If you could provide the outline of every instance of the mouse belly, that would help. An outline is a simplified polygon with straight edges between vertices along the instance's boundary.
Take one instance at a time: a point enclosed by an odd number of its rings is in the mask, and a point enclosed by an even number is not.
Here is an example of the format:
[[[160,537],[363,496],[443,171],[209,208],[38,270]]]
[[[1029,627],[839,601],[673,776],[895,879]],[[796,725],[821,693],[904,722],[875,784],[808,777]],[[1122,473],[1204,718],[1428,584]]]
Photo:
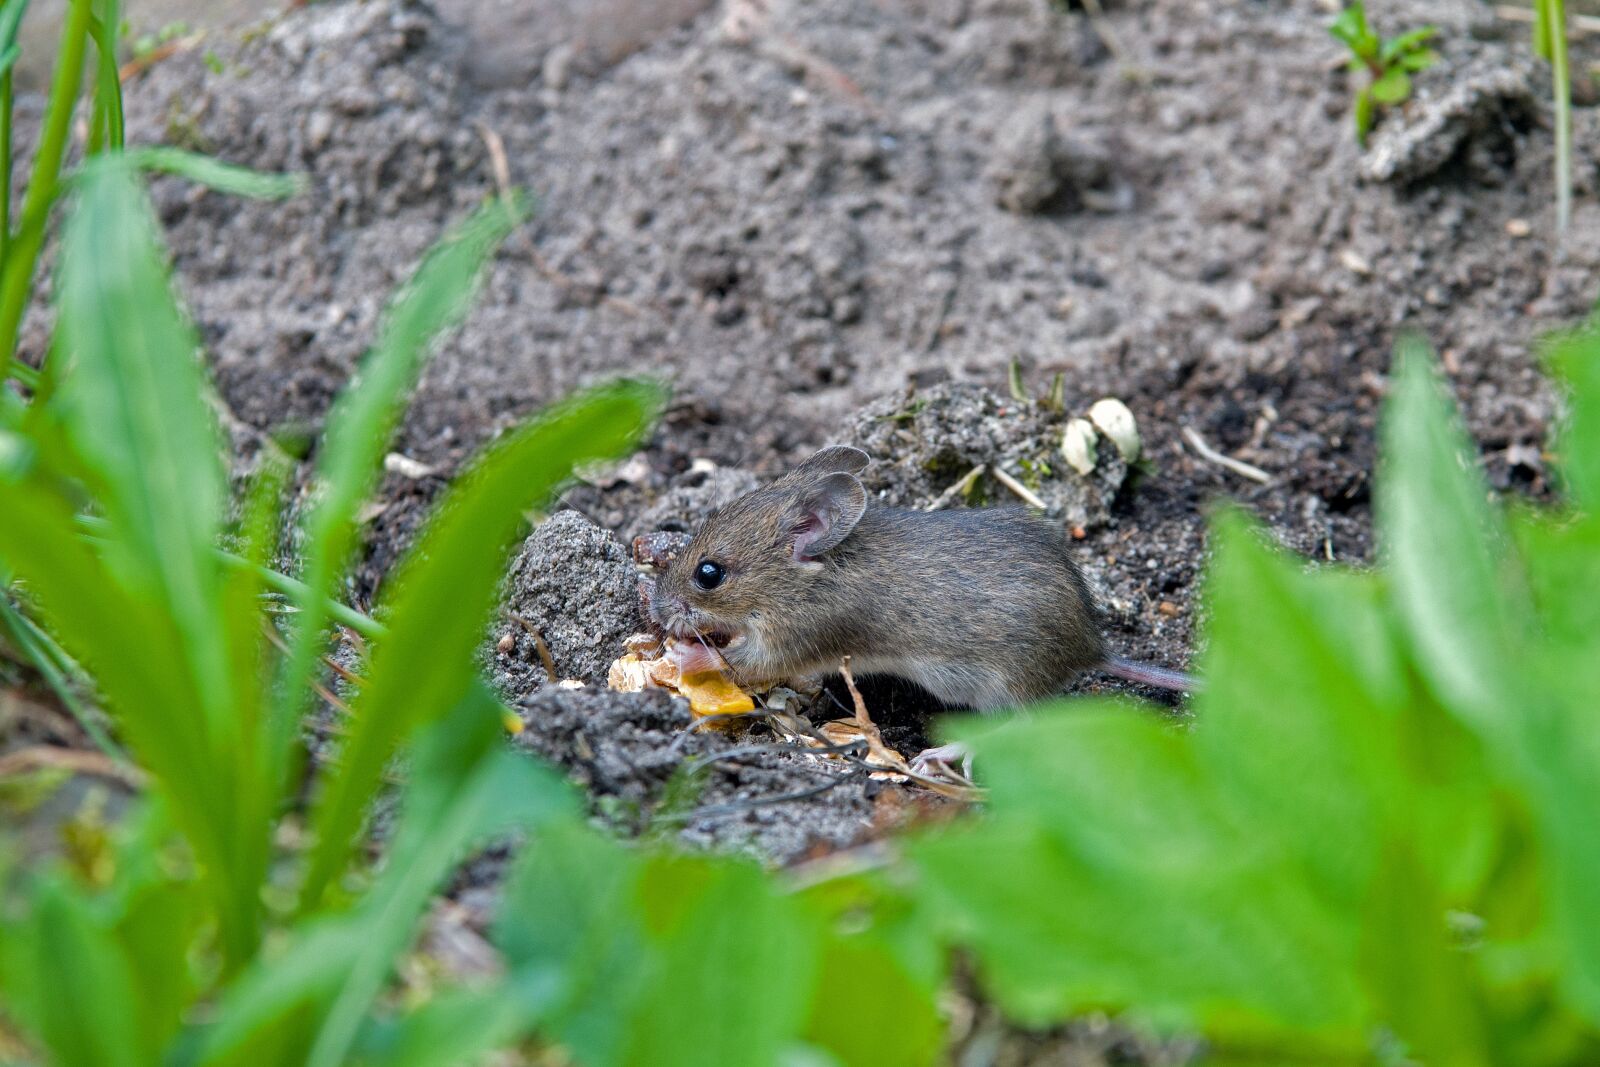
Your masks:
[[[982,665],[932,660],[884,660],[862,659],[855,664],[855,670],[861,674],[889,675],[911,681],[925,689],[943,703],[980,710],[987,710],[1012,706],[1030,699],[1027,694],[1018,693],[1000,671]]]

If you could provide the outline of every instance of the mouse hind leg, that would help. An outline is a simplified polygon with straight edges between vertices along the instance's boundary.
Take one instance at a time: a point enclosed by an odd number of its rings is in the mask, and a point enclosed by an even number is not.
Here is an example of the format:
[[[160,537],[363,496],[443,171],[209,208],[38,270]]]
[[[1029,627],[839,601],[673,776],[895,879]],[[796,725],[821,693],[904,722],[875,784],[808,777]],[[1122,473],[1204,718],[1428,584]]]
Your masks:
[[[1028,697],[1017,692],[1000,671],[983,665],[942,662],[913,661],[902,673],[932,694],[945,704],[984,712],[1012,706],[1025,701]]]

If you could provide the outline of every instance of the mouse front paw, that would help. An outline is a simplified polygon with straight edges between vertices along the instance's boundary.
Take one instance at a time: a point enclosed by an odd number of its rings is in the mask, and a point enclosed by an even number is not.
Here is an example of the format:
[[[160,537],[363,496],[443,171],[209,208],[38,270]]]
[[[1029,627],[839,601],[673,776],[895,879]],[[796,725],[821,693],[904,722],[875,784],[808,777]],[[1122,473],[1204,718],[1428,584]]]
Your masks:
[[[942,771],[952,771],[959,764],[962,776],[970,780],[972,776],[973,753],[965,744],[952,743],[926,749],[912,759],[910,766],[915,773],[928,777],[938,777]]]

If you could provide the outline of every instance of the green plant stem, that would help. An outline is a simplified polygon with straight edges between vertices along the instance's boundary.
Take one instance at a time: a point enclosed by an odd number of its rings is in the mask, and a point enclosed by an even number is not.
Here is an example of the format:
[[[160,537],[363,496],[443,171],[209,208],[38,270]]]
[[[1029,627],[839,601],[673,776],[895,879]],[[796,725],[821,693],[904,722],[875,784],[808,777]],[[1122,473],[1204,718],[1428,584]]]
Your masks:
[[[0,53],[11,56],[11,60],[0,75],[0,268],[6,262],[11,242],[11,204],[13,188],[14,154],[13,149],[14,123],[14,67],[18,48],[17,36],[21,20],[26,11],[29,0],[8,0],[0,17]]]
[[[13,180],[13,132],[14,94],[13,71],[9,68],[0,78],[0,266],[5,263],[9,255],[11,236],[11,200]]]
[[[260,565],[230,552],[218,550],[219,558],[229,567],[253,571],[268,587],[299,602],[312,595],[310,589],[306,584],[275,570]],[[324,608],[331,618],[368,638],[379,639],[388,631],[382,623],[332,598],[324,598]]]
[[[1571,149],[1572,127],[1571,98],[1566,16],[1564,0],[1545,0],[1546,16],[1549,21],[1548,27],[1554,98],[1556,167],[1557,245],[1564,244],[1570,222],[1572,198],[1572,156]]]
[[[72,117],[82,81],[91,10],[89,0],[72,0],[62,32],[43,130],[23,206],[21,228],[6,257],[0,277],[0,353],[12,365],[20,325],[28,300],[44,239],[45,223],[58,191],[61,168],[70,132]]]
[[[129,765],[128,758],[95,720],[88,708],[79,697],[67,675],[65,654],[48,635],[16,608],[5,595],[0,594],[0,621],[19,652],[25,656],[69,711],[94,744],[109,758],[123,766]]]
[[[237,554],[219,548],[215,550],[219,559],[231,569],[253,571],[266,586],[301,603],[310,596],[310,588],[305,583],[271,568],[265,567]],[[323,598],[323,606],[329,617],[368,638],[381,639],[387,632],[387,628],[375,619],[333,598]],[[95,538],[104,534],[108,527],[106,520],[97,516],[79,515],[76,521],[87,537]]]

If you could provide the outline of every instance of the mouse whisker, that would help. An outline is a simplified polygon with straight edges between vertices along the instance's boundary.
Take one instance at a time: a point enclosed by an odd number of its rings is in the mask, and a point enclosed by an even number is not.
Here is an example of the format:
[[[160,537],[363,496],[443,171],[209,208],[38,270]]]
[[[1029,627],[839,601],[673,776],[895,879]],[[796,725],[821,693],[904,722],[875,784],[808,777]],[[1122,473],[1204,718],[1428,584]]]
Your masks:
[[[696,631],[694,636],[698,642],[722,664],[723,668],[731,670],[731,666],[722,654],[721,651],[708,643],[700,632]]]

